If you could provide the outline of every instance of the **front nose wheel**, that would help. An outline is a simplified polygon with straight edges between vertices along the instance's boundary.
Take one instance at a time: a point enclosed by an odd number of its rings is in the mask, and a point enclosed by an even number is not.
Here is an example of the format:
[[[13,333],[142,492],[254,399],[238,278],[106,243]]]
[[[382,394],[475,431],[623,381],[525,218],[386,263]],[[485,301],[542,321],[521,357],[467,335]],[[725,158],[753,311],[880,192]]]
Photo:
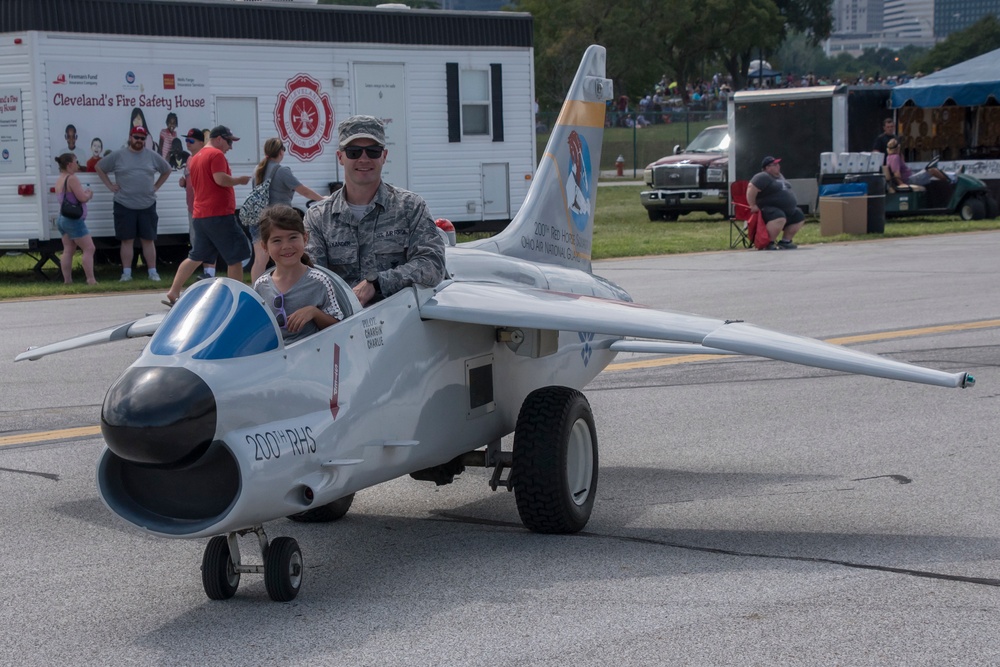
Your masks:
[[[302,554],[295,539],[288,537],[279,537],[272,541],[268,548],[264,558],[265,587],[271,599],[277,602],[287,602],[293,600],[297,595],[302,584],[303,568]]]

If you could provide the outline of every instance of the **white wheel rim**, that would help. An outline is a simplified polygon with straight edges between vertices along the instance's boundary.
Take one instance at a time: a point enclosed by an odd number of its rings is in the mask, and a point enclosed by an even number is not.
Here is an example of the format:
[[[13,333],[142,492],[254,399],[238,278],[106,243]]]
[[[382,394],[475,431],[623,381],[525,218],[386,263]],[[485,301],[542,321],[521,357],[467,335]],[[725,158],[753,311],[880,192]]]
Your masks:
[[[288,565],[289,583],[291,584],[292,588],[297,590],[301,584],[303,566],[301,552],[297,550],[292,552]]]
[[[585,504],[590,496],[594,465],[593,442],[588,422],[579,418],[574,424],[570,432],[567,447],[566,473],[568,486],[571,498],[576,505],[581,506]]]

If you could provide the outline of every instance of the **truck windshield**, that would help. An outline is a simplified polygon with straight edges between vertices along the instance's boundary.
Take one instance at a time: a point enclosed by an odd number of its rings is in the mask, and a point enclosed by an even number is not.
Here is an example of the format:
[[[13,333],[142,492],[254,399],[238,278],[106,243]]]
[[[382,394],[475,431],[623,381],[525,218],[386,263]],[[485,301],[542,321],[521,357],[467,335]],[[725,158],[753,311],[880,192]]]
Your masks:
[[[716,128],[708,128],[701,132],[691,143],[687,148],[686,152],[698,153],[705,152],[727,152],[730,141],[727,127],[718,127]]]

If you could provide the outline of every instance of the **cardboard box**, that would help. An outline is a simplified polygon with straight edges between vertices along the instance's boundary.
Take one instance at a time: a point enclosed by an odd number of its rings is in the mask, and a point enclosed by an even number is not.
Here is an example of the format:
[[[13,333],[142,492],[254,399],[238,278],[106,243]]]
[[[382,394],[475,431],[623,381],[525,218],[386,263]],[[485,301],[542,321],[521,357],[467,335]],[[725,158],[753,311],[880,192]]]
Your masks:
[[[867,234],[867,197],[861,196],[853,196],[851,197],[821,197],[819,207],[821,236],[830,236],[842,234]]]

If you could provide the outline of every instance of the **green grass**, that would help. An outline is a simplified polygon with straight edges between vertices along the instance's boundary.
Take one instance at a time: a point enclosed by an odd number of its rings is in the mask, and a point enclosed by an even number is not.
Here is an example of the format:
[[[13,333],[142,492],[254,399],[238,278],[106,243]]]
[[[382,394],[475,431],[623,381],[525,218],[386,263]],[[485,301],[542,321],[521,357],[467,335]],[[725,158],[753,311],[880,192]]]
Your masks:
[[[690,214],[675,222],[650,222],[639,200],[640,186],[600,187],[597,203],[593,259],[729,250],[730,223],[720,215]],[[158,283],[149,282],[143,267],[135,271],[133,282],[119,283],[120,266],[99,263],[95,269],[99,285],[85,285],[78,252],[75,259],[74,285],[63,285],[58,268],[49,263],[43,270],[50,280],[39,280],[32,270],[36,260],[25,255],[0,257],[0,300],[73,294],[89,294],[146,290],[167,291],[177,266],[160,261],[158,267],[162,280]],[[1000,229],[1000,220],[962,221],[954,216],[896,218],[887,222],[884,234],[820,236],[818,220],[812,216],[796,237],[796,242],[803,245],[843,241],[852,241]],[[467,235],[459,235],[460,242],[474,237]]]
[[[600,188],[597,202],[593,259],[729,250],[730,228],[729,221],[719,215],[693,213],[682,217],[676,222],[650,222],[639,200],[640,186],[616,186]],[[961,221],[957,216],[935,216],[898,218],[887,220],[884,234],[821,236],[817,217],[807,217],[807,223],[794,239],[799,244],[814,244],[843,241],[852,241],[1000,229],[1000,220]]]

